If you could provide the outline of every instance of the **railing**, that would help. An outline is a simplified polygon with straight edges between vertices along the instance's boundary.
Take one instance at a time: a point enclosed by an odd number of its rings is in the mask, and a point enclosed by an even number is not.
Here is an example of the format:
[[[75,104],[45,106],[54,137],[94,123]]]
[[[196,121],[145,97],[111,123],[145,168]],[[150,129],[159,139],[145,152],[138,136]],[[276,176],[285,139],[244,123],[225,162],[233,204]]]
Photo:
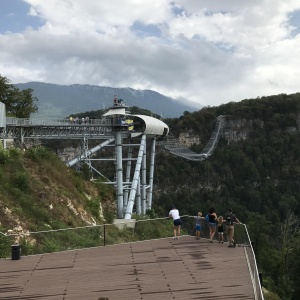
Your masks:
[[[92,119],[84,120],[80,119],[76,120],[64,119],[56,119],[34,118],[23,118],[7,117],[6,120],[6,125],[9,126],[36,126],[40,125],[49,126],[62,126],[73,125],[71,126],[78,125],[90,125],[107,126],[111,126],[113,122],[109,119]]]
[[[255,299],[258,300],[264,299],[258,270],[255,256],[250,237],[245,223],[244,225],[245,231],[247,235],[248,241],[250,241],[250,243],[248,247],[243,249],[245,249],[245,253],[247,260],[248,266],[250,273],[253,286],[254,290]]]
[[[10,245],[17,243],[21,245],[21,251],[22,255],[29,255],[54,252],[84,248],[110,245],[124,243],[171,237],[173,234],[173,221],[169,218],[155,218],[157,219],[129,220],[117,220],[120,222],[113,224],[109,224],[95,225],[80,227],[22,233],[5,234],[0,231],[0,257],[8,257],[10,254]],[[255,256],[247,228],[245,224],[236,224],[234,236],[237,243],[237,247],[243,247],[247,260],[249,270],[251,277],[256,300],[264,300],[258,272]],[[191,216],[181,216],[182,222],[181,235],[186,235],[195,236],[195,217]],[[209,229],[206,221],[203,219],[201,231],[201,238],[209,238]],[[217,240],[217,231],[215,237]]]

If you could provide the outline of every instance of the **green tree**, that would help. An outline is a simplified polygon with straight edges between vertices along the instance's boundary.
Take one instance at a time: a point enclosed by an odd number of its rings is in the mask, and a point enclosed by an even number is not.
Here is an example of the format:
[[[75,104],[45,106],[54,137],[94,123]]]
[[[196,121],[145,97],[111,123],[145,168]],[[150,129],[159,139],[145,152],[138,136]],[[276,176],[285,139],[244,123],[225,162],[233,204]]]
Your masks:
[[[19,118],[26,118],[30,117],[30,115],[38,110],[38,108],[35,102],[39,100],[33,96],[33,89],[27,89],[21,90],[15,87],[14,85],[10,84],[10,82],[7,78],[0,75],[0,101],[5,104],[6,108],[6,112],[8,116],[11,116]]]
[[[282,241],[281,243],[279,267],[279,276],[280,280],[278,280],[278,292],[282,297],[284,299],[291,299],[294,290],[293,283],[293,276],[291,271],[295,262],[295,258],[293,254],[299,247],[300,222],[299,217],[295,216],[293,212],[289,212],[288,216],[280,226],[280,237]]]

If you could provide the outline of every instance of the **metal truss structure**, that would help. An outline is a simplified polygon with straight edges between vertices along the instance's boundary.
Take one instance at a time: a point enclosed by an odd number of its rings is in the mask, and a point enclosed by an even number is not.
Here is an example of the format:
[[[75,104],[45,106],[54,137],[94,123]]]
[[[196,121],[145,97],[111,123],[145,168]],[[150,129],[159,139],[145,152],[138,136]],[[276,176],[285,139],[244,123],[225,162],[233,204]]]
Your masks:
[[[16,140],[21,145],[26,143],[26,140],[63,140],[74,139],[82,141],[82,154],[66,162],[69,167],[78,166],[83,163],[87,164],[91,171],[105,178],[104,183],[114,185],[116,193],[117,215],[118,219],[130,219],[134,211],[138,215],[145,214],[147,209],[151,209],[152,203],[155,157],[155,151],[157,139],[164,138],[163,145],[171,154],[193,161],[201,161],[210,156],[217,145],[224,122],[224,116],[217,117],[216,127],[207,145],[199,155],[188,148],[183,146],[174,138],[166,138],[169,130],[167,125],[161,121],[148,116],[138,115],[129,115],[126,113],[120,113],[120,106],[116,115],[131,119],[135,125],[135,130],[129,130],[128,122],[119,123],[119,120],[113,112],[106,119],[93,119],[86,123],[76,123],[66,119],[55,119],[50,120],[6,118],[6,127],[2,129],[2,139],[10,138]],[[115,179],[111,181],[92,165],[95,160],[113,161],[115,165]],[[106,147],[114,147],[114,156],[111,158],[94,158],[94,154]],[[89,140],[103,141],[93,148],[89,149]],[[150,166],[146,165],[147,160],[150,161]],[[137,153],[137,157],[133,157],[133,153]],[[134,148],[139,148],[135,152]],[[150,156],[148,160],[146,155]]]
[[[14,139],[20,145],[24,145],[30,140],[63,140],[74,139],[82,141],[82,154],[66,162],[69,167],[82,165],[84,163],[88,165],[90,170],[106,179],[102,183],[114,185],[116,191],[117,217],[120,218],[130,219],[134,211],[137,215],[145,214],[147,209],[151,209],[152,201],[156,139],[161,135],[168,133],[168,127],[162,122],[151,117],[145,116],[137,115],[129,117],[135,120],[136,130],[129,130],[129,126],[127,123],[121,124],[117,122],[115,116],[104,119],[91,120],[87,123],[75,123],[65,119],[50,120],[6,118],[6,126],[2,132],[2,139]],[[99,160],[113,161],[115,165],[115,180],[111,181],[93,166],[93,162]],[[94,158],[94,154],[100,150],[113,146],[115,155],[111,158]],[[148,147],[150,154],[150,164],[148,168],[146,164],[147,158],[147,141],[150,141],[150,147]],[[90,149],[89,146],[89,140],[100,140],[101,143]],[[133,157],[133,149],[138,147],[137,157]],[[127,157],[123,157],[125,152],[123,148],[128,149]]]

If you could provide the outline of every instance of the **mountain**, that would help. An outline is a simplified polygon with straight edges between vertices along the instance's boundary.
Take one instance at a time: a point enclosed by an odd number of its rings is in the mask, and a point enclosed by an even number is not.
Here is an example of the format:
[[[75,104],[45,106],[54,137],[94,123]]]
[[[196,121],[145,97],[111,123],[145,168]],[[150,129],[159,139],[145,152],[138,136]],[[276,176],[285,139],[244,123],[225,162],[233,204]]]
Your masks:
[[[33,96],[38,98],[37,107],[38,105],[38,113],[34,116],[51,117],[66,117],[73,114],[103,109],[111,107],[114,95],[123,99],[125,104],[129,106],[135,106],[149,110],[165,118],[178,117],[185,111],[195,111],[201,109],[188,104],[184,104],[151,90],[137,90],[130,88],[116,88],[91,85],[82,85],[78,84],[70,85],[61,85],[38,82],[28,82],[14,85],[20,89],[33,89]]]

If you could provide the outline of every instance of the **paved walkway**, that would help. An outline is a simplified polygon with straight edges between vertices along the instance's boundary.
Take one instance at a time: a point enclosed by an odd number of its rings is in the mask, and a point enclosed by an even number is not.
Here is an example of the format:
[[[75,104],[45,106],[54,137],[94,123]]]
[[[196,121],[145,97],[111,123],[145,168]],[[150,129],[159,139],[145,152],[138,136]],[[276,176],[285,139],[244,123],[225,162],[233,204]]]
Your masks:
[[[148,300],[153,299],[158,300],[179,299],[183,300],[194,299],[220,299],[224,300],[235,299],[254,299],[253,289],[244,249],[244,247],[228,248],[227,244],[209,243],[207,239],[196,240],[192,237],[186,236],[176,240],[170,238],[118,245],[23,257],[19,260],[0,259],[0,299],[11,300],[17,299],[66,300],[118,300],[125,299],[132,300],[139,299]]]

